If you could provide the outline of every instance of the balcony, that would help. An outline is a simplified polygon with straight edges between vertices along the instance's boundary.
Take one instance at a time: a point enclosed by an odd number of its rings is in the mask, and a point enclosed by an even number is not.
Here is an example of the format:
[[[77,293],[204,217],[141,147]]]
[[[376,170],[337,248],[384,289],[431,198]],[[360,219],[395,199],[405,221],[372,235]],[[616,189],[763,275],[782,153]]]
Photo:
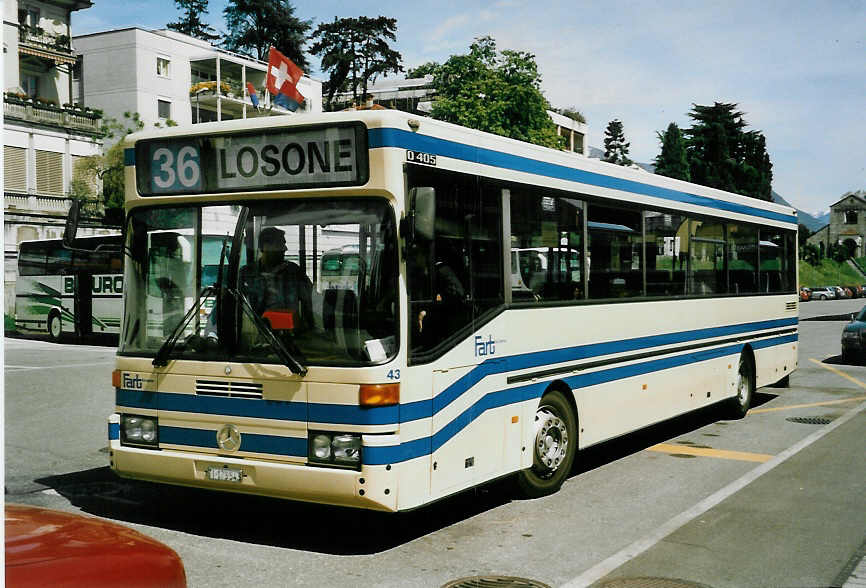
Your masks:
[[[27,98],[17,94],[5,94],[4,99],[4,120],[19,121],[56,127],[71,131],[100,136],[104,133],[101,127],[102,115],[100,111],[75,107],[61,107]]]
[[[74,64],[76,60],[72,50],[69,36],[49,33],[40,27],[32,27],[21,24],[19,28],[19,53],[50,60],[56,64]]]

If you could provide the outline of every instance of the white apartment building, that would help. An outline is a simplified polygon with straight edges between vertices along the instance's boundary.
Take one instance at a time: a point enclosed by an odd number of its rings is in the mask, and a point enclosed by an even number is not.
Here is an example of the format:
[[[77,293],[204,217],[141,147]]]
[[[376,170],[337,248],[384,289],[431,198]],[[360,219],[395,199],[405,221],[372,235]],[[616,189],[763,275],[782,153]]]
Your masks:
[[[65,218],[70,202],[68,195],[75,163],[79,158],[99,154],[102,147],[101,116],[99,112],[72,104],[72,80],[76,59],[70,44],[70,16],[72,12],[92,7],[91,0],[3,0],[3,100],[4,268],[4,310],[8,313],[14,312],[14,285],[17,275],[17,245],[24,240],[62,237]]]
[[[127,28],[73,37],[73,47],[82,56],[81,74],[73,91],[88,103],[102,109],[106,116],[124,123],[123,112],[137,112],[147,127],[170,120],[180,125],[203,122],[292,113],[279,107],[272,107],[265,85],[267,63],[217,48],[207,42],[170,30],[146,30],[139,28]],[[304,75],[297,87],[306,99],[295,115],[304,111],[321,112],[321,83]],[[252,84],[260,101],[260,108],[255,108],[247,90],[247,82]]]

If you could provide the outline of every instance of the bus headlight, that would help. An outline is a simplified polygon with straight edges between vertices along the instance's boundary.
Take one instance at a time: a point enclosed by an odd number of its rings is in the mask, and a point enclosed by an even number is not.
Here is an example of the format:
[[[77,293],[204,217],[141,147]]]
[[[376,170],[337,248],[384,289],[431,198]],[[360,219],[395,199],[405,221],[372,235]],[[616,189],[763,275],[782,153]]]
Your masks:
[[[329,461],[331,457],[331,440],[330,436],[323,434],[317,434],[312,438],[311,445],[311,456],[318,460]]]
[[[344,434],[334,436],[332,444],[334,458],[335,462],[351,465],[359,464],[360,458],[361,440],[359,435]]]
[[[308,440],[308,458],[311,464],[329,465],[341,467],[348,467],[360,469],[361,461],[361,434],[354,433],[310,432]]]
[[[153,447],[158,446],[158,421],[156,417],[152,417],[139,415],[131,415],[123,414],[120,420],[120,438],[122,444],[135,445],[140,445]]]

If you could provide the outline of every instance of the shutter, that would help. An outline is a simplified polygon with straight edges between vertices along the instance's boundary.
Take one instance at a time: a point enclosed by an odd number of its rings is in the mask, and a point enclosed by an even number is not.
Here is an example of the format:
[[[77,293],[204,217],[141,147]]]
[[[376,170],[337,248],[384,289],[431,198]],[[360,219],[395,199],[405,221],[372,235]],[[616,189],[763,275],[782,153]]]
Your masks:
[[[4,191],[8,192],[27,193],[27,173],[26,158],[27,152],[25,148],[8,146],[4,146]]]
[[[54,152],[36,150],[36,190],[39,195],[63,196],[64,192],[63,177],[63,154]]]

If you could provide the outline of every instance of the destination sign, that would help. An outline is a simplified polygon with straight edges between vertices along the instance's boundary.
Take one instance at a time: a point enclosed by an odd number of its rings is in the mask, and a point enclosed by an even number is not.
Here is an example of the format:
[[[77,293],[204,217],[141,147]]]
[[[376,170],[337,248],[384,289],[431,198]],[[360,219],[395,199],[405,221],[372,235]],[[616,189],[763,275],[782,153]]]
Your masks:
[[[163,140],[141,141],[136,147],[136,173],[139,193],[143,195],[174,195],[356,185],[366,183],[368,175],[366,129],[360,125],[336,126],[267,130],[257,133],[251,133],[182,137]]]

